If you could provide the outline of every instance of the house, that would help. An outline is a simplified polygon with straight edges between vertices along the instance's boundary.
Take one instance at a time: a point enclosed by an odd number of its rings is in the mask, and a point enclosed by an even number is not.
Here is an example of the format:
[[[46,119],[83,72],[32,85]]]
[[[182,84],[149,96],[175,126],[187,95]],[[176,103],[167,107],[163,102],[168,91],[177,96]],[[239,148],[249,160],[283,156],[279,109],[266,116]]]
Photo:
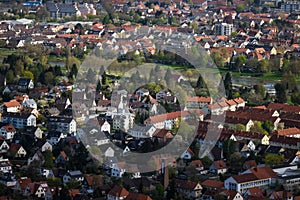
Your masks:
[[[176,179],[175,182],[175,188],[177,192],[182,194],[185,198],[190,199],[199,198],[201,195],[202,191],[202,187],[199,182],[195,182],[184,180]]]
[[[249,188],[244,194],[244,198],[247,199],[263,199],[264,197],[263,191],[258,187],[252,187],[254,188]]]
[[[93,190],[99,187],[103,186],[104,182],[103,184],[103,180],[101,176],[99,175],[86,175],[84,178],[84,180],[83,185],[84,185],[88,188]]]
[[[18,101],[14,100],[10,100],[9,102],[5,102],[2,107],[2,112],[5,111],[10,113],[14,113],[19,112],[22,107],[20,103]]]
[[[221,191],[224,186],[224,183],[220,181],[209,179],[206,180],[201,183],[202,187],[206,189],[206,190],[210,190],[218,192]]]
[[[277,191],[275,192],[276,191],[272,192],[270,196],[269,195],[269,199],[274,200],[282,200],[280,199],[288,200],[292,200],[294,199],[293,196],[290,192],[286,191]]]
[[[59,131],[65,133],[71,133],[69,134],[76,132],[76,121],[72,118],[67,117],[51,116],[53,117],[49,117],[47,123],[47,129],[52,130]]]
[[[0,158],[0,172],[4,174],[7,173],[12,173],[12,165],[9,160],[10,159],[6,159]]]
[[[152,135],[154,140],[155,142],[157,138],[157,143],[160,144],[166,144],[164,143],[168,142],[174,138],[174,137],[170,130],[162,129],[155,129],[157,130],[153,133],[154,134]]]
[[[276,179],[277,175],[270,167],[259,167],[255,168],[251,168],[239,175],[235,175],[230,177],[226,179],[224,183],[224,187],[229,190],[234,190],[238,192],[243,194],[244,193],[250,188],[256,187],[260,187],[269,186],[274,183],[274,179],[275,177]]]
[[[18,85],[18,90],[23,91],[25,91],[29,89],[33,89],[34,88],[34,84],[32,80],[33,79],[27,78],[20,78],[17,85]]]
[[[12,143],[14,144],[11,144],[8,150],[9,155],[11,155],[13,157],[17,157],[22,158],[20,157],[25,157],[27,154],[26,150],[21,146],[23,145]]]
[[[211,165],[209,171],[210,169],[210,172],[217,174],[223,174],[227,172],[227,167],[224,161],[222,160],[217,160],[219,161],[214,161]]]
[[[13,188],[21,192],[21,193],[25,193],[24,192],[27,186],[28,185],[33,182],[31,180],[31,179],[26,177],[22,177],[18,179],[15,187]]]
[[[46,137],[46,141],[48,141],[51,145],[55,145],[59,143],[60,140],[67,137],[67,134],[61,132],[53,131],[51,133],[50,131]]]
[[[294,193],[297,191],[300,186],[300,170],[298,169],[294,170],[286,170],[283,174],[279,175],[278,176],[278,181],[283,187],[285,191],[288,191]]]
[[[44,133],[41,129],[40,127],[35,127],[31,126],[29,127],[24,127],[23,134],[32,135],[33,135],[34,138],[41,139],[43,138],[43,133]]]
[[[250,160],[246,161],[243,165],[243,169],[248,169],[257,167],[257,164],[255,160]]]
[[[274,134],[276,134],[280,136],[290,137],[299,138],[300,138],[300,129],[299,129],[295,127],[291,128],[289,128],[275,131]]]
[[[0,152],[2,153],[6,153],[9,148],[9,144],[4,140],[0,140]]]
[[[124,200],[129,194],[129,193],[125,188],[121,186],[116,185],[108,192],[107,196],[107,200]]]
[[[125,164],[127,163],[123,162],[119,162],[117,163],[113,163],[111,167],[111,176],[114,177],[121,178],[125,172],[126,171],[125,168]]]
[[[244,199],[242,195],[238,192],[233,190],[223,190],[223,191],[219,193],[219,195],[224,197],[229,200],[242,200]]]
[[[64,175],[63,177],[63,181],[64,183],[68,183],[72,180],[76,181],[77,182],[82,182],[84,179],[84,177],[81,171],[77,170],[75,171],[71,171]]]
[[[190,148],[189,148],[185,150],[180,157],[182,159],[190,160],[195,154],[194,153]]]
[[[27,126],[36,126],[36,116],[30,113],[25,113],[21,112],[19,113],[3,113],[2,115],[1,122],[8,124],[10,124],[14,126],[15,128],[20,129],[21,129]]]
[[[158,101],[163,100],[165,96],[172,96],[171,92],[168,90],[162,90],[157,93],[156,94],[156,98],[154,98]]]
[[[23,194],[28,197],[30,196],[34,196],[35,197],[40,198],[44,197],[48,187],[48,184],[45,182],[35,182],[31,183],[27,184],[27,185]]]
[[[187,101],[186,106],[187,111],[189,109],[197,109],[202,108],[208,105],[208,104],[212,104],[212,98],[210,97],[202,97],[194,96],[192,97],[188,96],[186,100]]]
[[[6,126],[2,126],[0,129],[0,136],[2,137],[6,140],[11,140],[14,136],[16,133],[16,129],[11,125],[4,125]]]
[[[269,140],[269,144],[272,146],[286,148],[298,150],[300,147],[300,138],[296,138],[283,136],[275,135],[275,134],[271,136]]]
[[[130,192],[129,195],[124,199],[127,200],[152,200],[152,198],[150,196],[143,194]]]
[[[44,156],[40,150],[37,150],[33,155],[33,156],[28,158],[27,164],[28,166],[32,164],[33,163],[35,163],[44,164],[45,160]]]
[[[55,178],[55,176],[52,169],[41,169],[41,171],[40,172],[43,177],[48,178]]]
[[[55,161],[56,164],[64,164],[69,161],[69,159],[65,152],[63,151],[61,151],[59,155],[57,157]]]
[[[34,99],[24,99],[26,100],[22,103],[23,107],[24,107],[30,108],[37,109],[37,104]]]
[[[129,130],[128,134],[134,137],[139,138],[152,138],[153,135],[156,130],[156,128],[152,125],[136,125],[136,124],[130,129]]]
[[[148,89],[142,88],[141,88],[137,90],[136,93],[137,94],[141,96],[141,97],[148,96],[150,94]]]
[[[52,152],[52,144],[51,146],[50,142],[46,141],[43,143],[42,144],[40,147],[40,148],[42,152],[47,151],[47,150]]]
[[[100,131],[105,132],[106,132],[110,133],[111,129],[111,127],[110,123],[106,122],[108,121],[106,120],[99,119],[98,121],[100,126]]]

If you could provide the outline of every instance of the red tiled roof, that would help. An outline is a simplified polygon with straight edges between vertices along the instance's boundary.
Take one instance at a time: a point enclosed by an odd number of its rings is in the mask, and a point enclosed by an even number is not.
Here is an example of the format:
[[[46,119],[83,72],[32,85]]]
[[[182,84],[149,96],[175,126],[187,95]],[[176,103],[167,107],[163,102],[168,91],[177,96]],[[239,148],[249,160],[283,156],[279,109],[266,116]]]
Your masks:
[[[278,130],[274,133],[281,136],[288,136],[300,134],[300,129],[293,127],[295,128],[290,128],[279,130]]]
[[[241,183],[254,181],[258,179],[254,174],[250,173],[248,174],[235,175],[232,177],[235,181],[236,179],[236,182]]]
[[[191,97],[187,97],[187,102],[203,102],[210,103],[211,101],[211,97],[202,97],[195,96]]]
[[[194,112],[199,113],[197,114],[203,115],[203,112],[199,109],[197,110],[191,110],[183,111],[179,111],[168,113],[152,116],[147,119],[148,120],[152,122],[153,123],[157,123],[162,122],[166,120],[170,120],[175,119],[181,117],[185,117],[189,115]]]
[[[129,195],[123,200],[153,200],[147,195],[136,193],[134,193],[130,192]]]
[[[189,181],[177,179],[175,181],[175,187],[178,188],[185,189],[191,191],[195,190],[196,186],[200,183],[196,182]]]
[[[224,185],[224,183],[223,182],[209,179],[206,180],[200,184],[204,187],[215,189],[217,190],[222,188]]]
[[[19,107],[22,105],[16,100],[12,100],[8,102],[5,102],[4,105],[8,108],[15,107]]]
[[[215,167],[218,169],[226,169],[227,167],[224,161],[222,160],[217,160],[219,161],[214,161]]]
[[[300,106],[295,106],[286,104],[276,103],[271,103],[268,105],[268,109],[274,110],[278,110],[286,112],[300,113]]]
[[[109,191],[109,192],[108,194],[115,197],[127,197],[129,194],[129,192],[123,187],[116,185]]]
[[[8,132],[16,132],[16,129],[11,125],[6,125],[2,127]]]
[[[277,177],[277,174],[272,170],[273,169],[267,166],[264,167],[260,167],[252,168],[250,169],[251,173],[257,177],[258,179],[262,179],[273,178]]]
[[[32,183],[31,179],[26,177],[27,178],[22,178],[18,180],[19,185],[21,190],[25,190],[26,186],[30,183]]]

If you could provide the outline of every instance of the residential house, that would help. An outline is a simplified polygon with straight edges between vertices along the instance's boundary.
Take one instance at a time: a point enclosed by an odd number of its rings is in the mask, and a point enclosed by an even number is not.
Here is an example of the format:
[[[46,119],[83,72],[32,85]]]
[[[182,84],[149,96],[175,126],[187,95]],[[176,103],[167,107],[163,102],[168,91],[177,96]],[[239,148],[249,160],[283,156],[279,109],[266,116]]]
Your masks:
[[[123,162],[119,162],[117,163],[113,163],[111,167],[111,176],[114,177],[121,178],[125,172],[126,171],[125,168],[125,164],[127,163]]]
[[[21,191],[19,192],[24,193],[27,186],[28,185],[33,182],[31,180],[31,179],[27,177],[22,177],[18,179],[15,187],[13,188],[16,190]]]
[[[40,144],[42,145],[39,145],[40,149],[42,152],[47,151],[47,150],[52,152],[52,144],[51,146],[50,142],[46,141]]]
[[[293,195],[289,192],[284,190],[285,191],[273,191],[269,197],[269,199],[274,200],[282,200],[280,199],[288,200],[292,200],[294,199]]]
[[[11,125],[4,125],[6,126],[2,126],[0,129],[0,136],[2,137],[6,140],[11,140],[14,136],[16,133],[16,129]]]
[[[269,186],[274,183],[274,178],[278,177],[277,176],[277,175],[271,168],[267,167],[259,167],[255,168],[252,168],[246,171],[239,175],[235,175],[226,179],[224,183],[224,187],[229,190],[234,190],[238,192],[243,194],[244,193],[250,188],[256,187],[260,187]]]
[[[152,198],[150,196],[143,194],[130,192],[126,198],[123,200],[152,200]]]
[[[238,192],[233,190],[224,190],[218,194],[220,195],[218,196],[223,196],[225,198],[229,200],[242,200],[244,199],[242,195]]]
[[[210,172],[217,174],[222,174],[226,173],[228,168],[227,167],[227,166],[223,160],[217,160],[219,161],[215,161],[211,164],[210,168]]]
[[[136,125],[136,124],[130,129],[129,130],[128,134],[136,138],[152,138],[153,135],[156,130],[156,128],[152,125]]]
[[[23,91],[25,91],[29,89],[33,89],[34,88],[34,84],[32,80],[33,79],[27,78],[20,78],[18,82],[18,90]]]
[[[0,140],[0,153],[6,153],[9,148],[9,144],[4,140]]]
[[[195,182],[184,180],[176,179],[175,182],[175,188],[177,192],[182,194],[185,198],[190,199],[199,198],[201,195],[202,191],[202,187],[199,182]]]
[[[293,193],[297,191],[300,186],[300,170],[298,169],[294,170],[286,170],[283,174],[279,175],[278,176],[278,181],[283,187],[285,191],[288,191]]]
[[[11,144],[8,150],[8,153],[13,157],[19,157],[17,158],[25,157],[27,154],[26,150],[21,146],[23,145],[12,143],[14,144]]]
[[[9,102],[5,102],[2,107],[1,110],[2,108],[2,112],[6,112],[5,111],[9,113],[13,113],[20,112],[20,110],[22,107],[20,103],[18,101],[14,100],[10,100]]]
[[[200,109],[210,104],[212,104],[212,98],[210,97],[202,97],[194,96],[192,97],[187,97],[186,109],[188,110],[191,109]]]
[[[9,160],[10,159],[6,159],[0,158],[0,172],[4,174],[7,173],[12,173],[12,165]]]
[[[57,157],[55,161],[56,164],[67,164],[65,163],[69,161],[69,159],[65,152],[63,151],[61,151],[59,155]]]
[[[84,181],[83,184],[84,185],[88,188],[94,190],[99,187],[103,186],[104,182],[103,184],[103,180],[101,176],[99,175],[88,175],[84,177]]]
[[[108,121],[106,120],[99,119],[98,121],[100,126],[100,131],[105,132],[106,132],[110,133],[111,127],[110,123],[106,122]]]
[[[71,171],[64,175],[63,177],[63,181],[64,183],[68,183],[72,180],[76,181],[77,182],[82,182],[84,179],[84,177],[81,171],[77,170],[75,171]]]
[[[32,164],[33,163],[35,163],[44,164],[45,160],[44,156],[40,150],[38,150],[32,155],[34,156],[29,157],[27,163],[28,166]]]
[[[289,128],[275,131],[274,134],[276,134],[280,136],[290,137],[299,138],[300,138],[300,129],[299,129],[295,127],[291,128]]]
[[[180,157],[182,159],[190,160],[194,155],[194,152],[189,148],[185,150]]]
[[[298,150],[300,147],[300,138],[296,138],[283,136],[275,135],[275,134],[271,136],[269,140],[269,144],[272,146],[285,148]]]
[[[29,183],[26,187],[26,188],[23,194],[28,197],[31,196],[39,198],[45,197],[45,194],[47,190],[48,186],[49,185],[45,182],[32,182],[34,183]]]
[[[67,136],[67,134],[61,132],[53,131],[51,133],[50,131],[46,137],[46,141],[48,141],[51,145],[55,145],[59,143],[61,139],[66,138]]]
[[[115,185],[109,192],[107,195],[107,200],[124,200],[129,194],[129,193],[125,188],[121,186]]]
[[[76,121],[72,118],[62,117],[58,117],[52,116],[54,117],[49,117],[47,123],[47,127],[49,130],[53,130],[58,131],[65,133],[71,133],[69,134],[76,132]]]
[[[1,122],[8,124],[12,124],[15,128],[20,129],[21,129],[27,126],[36,126],[36,116],[30,113],[26,113],[20,112],[22,113],[3,113],[2,115]]]

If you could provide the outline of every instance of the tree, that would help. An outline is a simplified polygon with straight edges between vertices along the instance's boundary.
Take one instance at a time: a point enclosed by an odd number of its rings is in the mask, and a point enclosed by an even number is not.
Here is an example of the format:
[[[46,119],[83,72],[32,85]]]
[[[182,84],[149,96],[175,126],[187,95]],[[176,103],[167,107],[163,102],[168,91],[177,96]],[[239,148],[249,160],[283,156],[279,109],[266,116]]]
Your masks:
[[[232,99],[233,95],[232,97],[232,82],[231,73],[229,72],[227,72],[225,76],[224,83],[224,87],[226,92],[227,98]]]
[[[275,83],[275,87],[274,85],[276,92],[276,98],[279,103],[285,103],[287,100],[285,89],[285,88],[281,83],[277,83],[276,85]]]
[[[268,121],[264,121],[262,124],[262,128],[268,132],[269,134],[273,132],[274,128],[274,125],[271,121],[267,120]]]
[[[233,154],[235,152],[236,148],[236,142],[232,140],[228,139],[227,141],[226,139],[223,143],[223,146],[222,146],[224,154],[224,157],[227,159],[229,159],[231,154]]]
[[[108,85],[108,78],[106,72],[104,71],[101,76],[101,82],[102,86],[104,86]]]
[[[204,81],[202,76],[200,75],[202,74],[200,74],[197,80],[196,87],[199,88],[206,88],[206,86],[205,81]]]
[[[234,153],[230,155],[230,165],[233,170],[235,170],[240,171],[242,168],[243,163],[242,160],[242,156],[240,152],[234,152]]]
[[[21,59],[18,59],[16,62],[15,67],[14,65],[14,69],[15,75],[22,75],[24,72],[24,64]]]
[[[6,74],[6,79],[7,83],[12,83],[13,82],[15,78],[13,70],[9,70]]]
[[[250,129],[251,132],[254,132],[262,134],[268,135],[268,132],[262,127],[262,123],[257,121],[255,121],[254,124]]]
[[[241,56],[237,56],[235,60],[235,64],[233,68],[233,70],[241,71],[240,70],[240,68],[245,64],[247,60],[245,55],[239,55]]]
[[[52,72],[46,72],[43,76],[42,74],[43,78],[43,83],[46,85],[52,85],[54,82],[54,77]]]
[[[254,86],[254,88],[255,92],[260,95],[264,98],[266,94],[266,90],[263,84],[260,83]]]
[[[269,71],[269,67],[268,60],[264,59],[262,60],[261,60],[258,62],[257,71],[263,73],[265,73]]]
[[[208,169],[211,165],[213,161],[207,156],[204,157],[200,159],[203,164],[206,170],[207,169]]]
[[[300,105],[300,93],[298,92],[296,92],[291,95],[291,99],[292,103],[296,105]]]
[[[239,13],[243,12],[243,10],[244,12],[246,8],[245,4],[238,4],[236,7],[236,11]]]
[[[236,130],[239,131],[246,131],[246,129],[245,125],[241,124],[237,124],[235,127]]]
[[[27,78],[29,78],[33,80],[34,82],[34,76],[32,72],[28,71],[24,71],[23,75],[22,76],[22,77]]]
[[[53,155],[51,151],[49,150],[47,150],[43,152],[43,154],[45,161],[44,166],[49,169],[52,169],[54,166],[53,159]]]
[[[284,156],[282,155],[272,154],[268,154],[266,155],[264,160],[265,160],[266,165],[273,166],[279,165],[283,163],[284,159]]]

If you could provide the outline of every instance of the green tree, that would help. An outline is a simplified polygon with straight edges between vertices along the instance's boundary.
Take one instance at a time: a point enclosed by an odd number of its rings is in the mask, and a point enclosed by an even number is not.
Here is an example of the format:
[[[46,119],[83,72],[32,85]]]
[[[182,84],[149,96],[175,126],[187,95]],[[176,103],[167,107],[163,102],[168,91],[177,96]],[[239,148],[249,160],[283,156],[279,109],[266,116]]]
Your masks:
[[[7,83],[12,83],[13,82],[15,78],[13,70],[8,70],[8,72],[6,74],[6,79]]]
[[[231,99],[233,98],[232,89],[232,82],[231,73],[229,72],[227,72],[225,76],[224,83],[224,87],[226,92],[227,98]]]
[[[298,92],[296,92],[291,95],[291,99],[292,103],[296,105],[300,105],[300,93]]]
[[[19,76],[23,74],[24,72],[24,64],[21,59],[18,59],[16,62],[14,69],[15,75],[19,75]]]
[[[53,158],[54,158],[52,152],[49,150],[47,150],[43,152],[43,154],[45,161],[44,166],[49,169],[52,169],[54,167]]]
[[[257,121],[255,121],[254,124],[250,129],[251,132],[254,132],[263,134],[268,135],[268,132],[262,127],[262,123]]]
[[[46,72],[43,76],[43,83],[46,85],[50,85],[54,84],[54,76],[52,72]]]
[[[266,165],[273,166],[279,165],[283,163],[284,161],[284,157],[283,155],[271,154],[267,154],[265,157],[264,162],[265,160]]]
[[[266,94],[266,90],[263,84],[260,83],[254,86],[254,88],[255,92],[260,95],[264,98]]]
[[[224,155],[225,158],[228,159],[230,158],[230,154],[231,156],[236,150],[236,142],[232,140],[228,139],[227,141],[226,139],[223,143],[222,147]]]
[[[239,131],[246,131],[246,126],[242,124],[237,124],[235,127],[236,130]]]
[[[268,132],[269,134],[273,132],[274,128],[274,125],[271,121],[267,120],[268,121],[264,121],[262,124],[262,128]]]
[[[236,11],[239,13],[244,12],[246,8],[245,4],[238,4],[236,7]]]
[[[243,68],[243,66],[246,62],[247,60],[245,55],[239,55],[241,56],[237,56],[235,60],[235,64],[233,70],[241,71],[240,70],[242,66]]]
[[[22,77],[27,78],[29,78],[33,80],[34,82],[34,76],[32,72],[28,71],[24,71],[24,74],[23,72]]]
[[[281,83],[277,83],[276,85],[275,83],[275,87],[274,85],[276,92],[276,98],[279,103],[285,103],[287,100],[286,91],[285,93],[285,88]]]

